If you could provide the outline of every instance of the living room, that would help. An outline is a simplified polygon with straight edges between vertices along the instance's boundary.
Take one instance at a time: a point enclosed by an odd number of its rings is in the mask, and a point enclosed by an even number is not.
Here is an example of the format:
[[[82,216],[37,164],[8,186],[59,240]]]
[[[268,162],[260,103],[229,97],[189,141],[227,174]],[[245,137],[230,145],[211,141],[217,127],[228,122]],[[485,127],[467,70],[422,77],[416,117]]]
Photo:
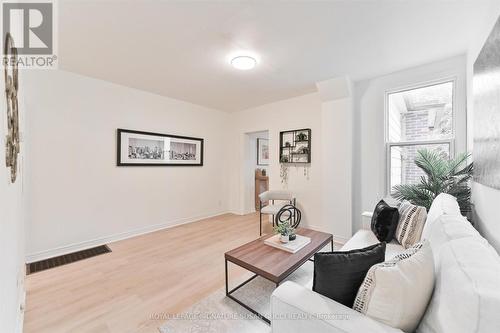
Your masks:
[[[2,159],[0,191],[1,261],[0,332],[500,332],[498,277],[500,273],[500,229],[495,204],[500,202],[499,112],[500,4],[496,0],[370,1],[101,1],[46,0],[30,2],[2,1],[3,98],[1,117]]]

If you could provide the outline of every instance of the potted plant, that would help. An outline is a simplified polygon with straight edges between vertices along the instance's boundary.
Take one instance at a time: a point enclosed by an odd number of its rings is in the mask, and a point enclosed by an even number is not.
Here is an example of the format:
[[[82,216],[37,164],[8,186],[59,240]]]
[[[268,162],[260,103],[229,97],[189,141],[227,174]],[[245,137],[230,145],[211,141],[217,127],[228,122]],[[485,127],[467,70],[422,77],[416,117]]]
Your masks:
[[[300,147],[297,151],[297,153],[302,154],[308,154],[309,150],[307,147]]]
[[[403,184],[394,186],[392,196],[399,200],[407,200],[416,205],[425,207],[428,211],[436,195],[442,193],[447,193],[456,197],[462,214],[465,215],[471,211],[471,194],[470,181],[473,171],[473,163],[466,164],[470,155],[462,154],[453,159],[449,159],[438,152],[424,149],[418,151],[415,160],[415,164],[424,171],[426,177],[421,177],[419,184]]]
[[[291,225],[287,222],[276,225],[274,228],[275,233],[280,235],[280,241],[283,243],[288,243],[290,239],[290,235],[294,235],[294,229],[290,226]]]
[[[300,142],[303,141],[307,141],[307,134],[303,133],[298,133],[296,136],[296,141]]]
[[[281,183],[286,187],[288,184],[288,167],[287,163],[290,163],[289,157],[287,156],[281,156],[280,161],[280,173]]]

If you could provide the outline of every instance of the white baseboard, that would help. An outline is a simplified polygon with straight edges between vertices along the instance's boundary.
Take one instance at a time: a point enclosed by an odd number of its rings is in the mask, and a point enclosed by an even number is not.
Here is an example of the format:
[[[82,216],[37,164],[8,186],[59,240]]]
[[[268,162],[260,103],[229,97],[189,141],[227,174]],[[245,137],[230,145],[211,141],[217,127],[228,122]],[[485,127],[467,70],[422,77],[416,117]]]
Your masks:
[[[349,239],[347,238],[334,235],[333,234],[333,239],[334,243],[337,243],[341,245],[344,245]]]
[[[242,210],[230,210],[227,212],[236,215],[243,216],[245,215],[257,213],[259,211],[253,210],[246,211]]]
[[[85,249],[110,243],[153,232],[178,226],[225,214],[232,212],[226,211],[222,211],[216,213],[174,220],[167,222],[135,229],[119,233],[90,240],[63,246],[30,254],[26,255],[26,262],[30,263],[78,251]]]
[[[19,301],[18,315],[16,331],[16,333],[21,333],[25,330],[23,330],[24,326],[24,318],[26,303],[26,292],[23,290],[20,302]]]
[[[21,264],[17,275],[18,293],[17,316],[17,320],[16,333],[23,333],[24,317],[26,305],[26,290],[25,285],[26,269],[26,265]]]
[[[349,239],[349,238],[344,237],[336,235],[333,234],[333,239],[334,243],[336,243],[342,245],[346,243]],[[325,231],[324,229],[314,225],[309,225],[308,223],[307,227],[313,230],[325,232],[329,233],[329,231]]]

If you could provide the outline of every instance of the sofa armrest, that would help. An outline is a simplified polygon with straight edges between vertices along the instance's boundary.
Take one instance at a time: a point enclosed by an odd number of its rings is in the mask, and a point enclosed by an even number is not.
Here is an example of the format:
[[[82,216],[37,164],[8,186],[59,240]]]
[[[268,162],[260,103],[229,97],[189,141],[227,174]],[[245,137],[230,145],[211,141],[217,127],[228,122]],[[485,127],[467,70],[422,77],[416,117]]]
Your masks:
[[[373,212],[365,211],[361,213],[362,219],[362,229],[369,230],[371,229],[370,225],[371,219],[373,215]]]
[[[276,289],[271,296],[272,328],[272,333],[315,332],[330,332],[337,333],[364,332],[377,333],[381,332],[398,333],[402,333],[402,331],[388,326],[382,323],[376,321],[356,311],[319,294],[309,289],[290,281],[287,281]]]

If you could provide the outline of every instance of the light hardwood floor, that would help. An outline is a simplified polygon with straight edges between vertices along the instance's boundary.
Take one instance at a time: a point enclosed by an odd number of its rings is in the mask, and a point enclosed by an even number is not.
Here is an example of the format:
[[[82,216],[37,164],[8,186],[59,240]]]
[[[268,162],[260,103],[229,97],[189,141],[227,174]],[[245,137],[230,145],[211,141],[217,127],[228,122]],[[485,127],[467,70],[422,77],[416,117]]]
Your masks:
[[[258,214],[252,214],[241,216],[226,214],[220,216],[156,232],[109,244],[112,253],[107,254],[33,274],[27,277],[27,306],[25,314],[25,332],[48,333],[71,332],[86,333],[131,332],[136,333],[157,332],[164,320],[151,319],[152,315],[174,314],[180,312],[224,285],[224,252],[259,237]],[[246,272],[231,265],[231,278],[246,275]],[[271,231],[270,223],[264,223],[266,233]]]

